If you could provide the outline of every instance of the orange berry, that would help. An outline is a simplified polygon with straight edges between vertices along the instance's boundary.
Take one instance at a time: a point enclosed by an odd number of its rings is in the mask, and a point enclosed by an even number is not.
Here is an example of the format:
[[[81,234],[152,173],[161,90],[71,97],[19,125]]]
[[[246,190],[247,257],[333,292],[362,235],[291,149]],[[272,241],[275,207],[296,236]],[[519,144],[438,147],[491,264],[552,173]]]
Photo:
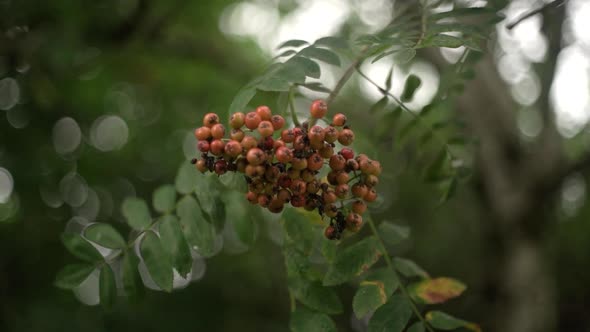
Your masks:
[[[277,131],[283,128],[285,124],[285,120],[282,116],[278,115],[273,115],[270,120],[272,124],[275,131]]]
[[[272,135],[274,131],[273,126],[271,122],[266,120],[264,120],[260,122],[258,126],[258,131],[262,137],[268,137]]]
[[[251,136],[246,136],[242,139],[241,143],[244,150],[249,150],[255,147],[257,147],[258,144],[257,139]]]
[[[225,144],[222,140],[218,139],[214,139],[210,144],[210,151],[213,155],[217,156],[221,156],[223,154],[224,150]]]
[[[333,118],[332,125],[340,127],[345,125],[347,120],[347,118],[344,114],[340,113],[338,113],[333,116]]]
[[[254,165],[255,166],[259,165],[263,163],[265,159],[265,154],[261,149],[257,148],[251,148],[247,153],[246,157],[250,165]]]
[[[211,127],[211,134],[214,139],[222,139],[225,135],[225,127],[221,124],[216,124]]]
[[[324,162],[323,158],[317,153],[313,153],[312,155],[308,157],[307,162],[307,168],[312,171],[316,171],[320,170],[323,166],[323,162]]]
[[[230,133],[230,138],[235,141],[240,142],[242,141],[245,136],[245,133],[240,129],[232,129]]]
[[[294,142],[296,136],[293,130],[291,129],[286,129],[282,131],[281,135],[281,139],[286,143],[290,143]]]
[[[313,101],[310,108],[310,113],[312,117],[318,119],[323,118],[326,114],[328,110],[327,103],[323,100],[319,99]]]
[[[225,153],[231,157],[234,158],[240,155],[241,154],[243,149],[241,144],[239,142],[235,141],[230,141],[225,145],[224,149]]]
[[[237,112],[233,114],[232,114],[230,118],[230,126],[235,129],[239,129],[240,128],[244,125],[245,121],[245,114],[241,112]]]
[[[210,128],[214,125],[219,123],[219,117],[217,114],[213,113],[207,113],[203,118],[203,125]]]
[[[271,119],[272,113],[269,107],[264,105],[263,105],[256,108],[256,113],[260,116],[261,120],[266,121],[270,121]]]
[[[349,129],[343,129],[339,134],[338,138],[338,142],[346,146],[351,145],[354,140],[355,136],[353,131]]]
[[[358,214],[362,214],[366,211],[367,207],[366,203],[361,200],[357,200],[353,202],[351,208],[353,212]]]
[[[194,134],[197,140],[206,140],[210,138],[211,136],[211,129],[208,127],[204,126],[196,129],[195,128]]]
[[[248,129],[252,130],[256,129],[262,120],[260,116],[255,112],[250,112],[246,114],[245,121],[245,125]]]

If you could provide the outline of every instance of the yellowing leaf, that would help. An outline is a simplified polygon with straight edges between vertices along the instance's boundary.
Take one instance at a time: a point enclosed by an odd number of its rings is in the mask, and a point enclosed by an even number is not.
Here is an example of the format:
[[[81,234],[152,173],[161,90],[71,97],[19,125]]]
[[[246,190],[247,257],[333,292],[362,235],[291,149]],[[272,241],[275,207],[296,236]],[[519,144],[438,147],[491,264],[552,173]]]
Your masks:
[[[415,298],[427,304],[436,304],[445,302],[453,298],[460,296],[466,288],[464,284],[455,279],[444,277],[438,277],[440,278],[426,279],[421,281],[410,286],[410,291]]]
[[[441,330],[454,330],[461,327],[476,332],[482,332],[481,328],[477,324],[473,323],[460,319],[454,317],[450,315],[440,311],[430,311],[425,315],[425,319],[435,328]]]

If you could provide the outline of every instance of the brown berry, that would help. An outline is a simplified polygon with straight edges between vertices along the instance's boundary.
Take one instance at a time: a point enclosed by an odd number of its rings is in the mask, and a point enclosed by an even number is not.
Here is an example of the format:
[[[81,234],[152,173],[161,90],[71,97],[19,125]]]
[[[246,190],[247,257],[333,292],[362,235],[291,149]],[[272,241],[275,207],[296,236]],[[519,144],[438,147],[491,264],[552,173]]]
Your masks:
[[[245,114],[241,112],[237,112],[233,114],[232,114],[230,118],[230,126],[235,129],[239,129],[240,128],[244,125],[245,121]]]
[[[230,138],[235,141],[240,142],[242,141],[245,136],[245,133],[240,129],[232,129],[230,133]]]
[[[352,211],[358,214],[362,214],[366,211],[367,207],[366,203],[361,200],[357,200],[353,202],[351,207]]]
[[[329,165],[332,170],[343,170],[346,162],[343,156],[339,154],[336,154],[332,156],[329,161]]]
[[[324,137],[325,141],[329,143],[333,143],[338,139],[339,133],[337,129],[331,126],[328,126],[323,129],[324,133]]]
[[[351,144],[354,140],[355,136],[353,131],[349,129],[343,129],[339,134],[338,138],[338,142],[343,145],[347,146]]]
[[[313,153],[312,155],[308,157],[307,162],[307,168],[312,171],[316,171],[320,170],[323,166],[324,161],[322,157],[317,153]]]

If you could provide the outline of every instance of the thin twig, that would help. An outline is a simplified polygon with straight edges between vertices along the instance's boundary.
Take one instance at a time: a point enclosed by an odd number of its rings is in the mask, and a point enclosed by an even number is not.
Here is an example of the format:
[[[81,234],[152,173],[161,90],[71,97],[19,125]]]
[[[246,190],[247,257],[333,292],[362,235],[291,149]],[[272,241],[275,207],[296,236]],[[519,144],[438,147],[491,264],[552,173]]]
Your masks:
[[[350,78],[354,72],[356,67],[359,66],[364,59],[365,55],[368,49],[368,45],[361,50],[359,54],[347,68],[344,73],[338,81],[336,85],[327,98],[326,102],[329,106],[337,96],[346,83]]]
[[[382,240],[371,217],[366,218],[372,232],[377,239],[380,248],[379,249],[382,253],[387,266],[392,272],[397,280],[400,280],[399,287],[402,293],[407,299],[410,304],[412,310],[425,327],[428,332],[434,332],[430,325],[426,321],[412,299],[407,289],[403,283],[402,283],[399,275],[395,269],[384,244]]]
[[[506,27],[508,30],[512,30],[512,29],[523,21],[531,17],[541,13],[552,8],[556,8],[565,4],[566,0],[557,0],[550,3],[545,4],[545,5],[524,14],[511,23],[507,24]]]

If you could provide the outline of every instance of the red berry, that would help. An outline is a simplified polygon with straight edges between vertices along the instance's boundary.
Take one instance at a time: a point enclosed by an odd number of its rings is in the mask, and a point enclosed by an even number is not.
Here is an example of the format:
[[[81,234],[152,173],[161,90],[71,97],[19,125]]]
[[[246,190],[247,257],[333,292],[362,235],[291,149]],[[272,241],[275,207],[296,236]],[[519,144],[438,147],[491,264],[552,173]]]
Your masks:
[[[347,184],[349,180],[349,174],[343,171],[341,171],[337,173],[336,178],[336,183],[339,184]]]
[[[323,158],[317,153],[313,153],[312,155],[308,157],[307,162],[307,168],[312,171],[316,171],[320,170],[323,166],[323,162],[324,162]]]
[[[308,137],[310,141],[321,142],[323,146],[324,135],[325,136],[323,128],[317,125],[314,126],[309,129],[308,133]]]
[[[285,120],[282,116],[278,115],[273,115],[270,120],[272,124],[275,131],[282,129],[285,124]]]
[[[340,127],[345,125],[347,120],[347,118],[344,114],[340,113],[338,113],[333,116],[333,118],[332,125]]]
[[[213,113],[208,113],[204,116],[203,121],[203,125],[210,128],[219,123],[219,117],[217,114]]]
[[[359,165],[358,162],[354,159],[350,159],[346,161],[346,165],[345,169],[348,171],[355,171],[359,169]]]
[[[358,214],[362,214],[366,211],[367,207],[367,205],[361,200],[357,200],[353,202],[351,208],[353,212]]]
[[[338,184],[335,189],[335,193],[338,198],[345,198],[347,195],[349,190],[349,186],[346,184]]]
[[[242,153],[242,147],[240,143],[236,141],[230,141],[225,145],[224,149],[226,154],[233,158],[234,158],[238,156]]]
[[[281,188],[277,194],[277,198],[284,202],[285,203],[289,202],[291,199],[291,194],[289,191],[289,190],[283,188],[282,190]]]
[[[324,138],[326,142],[331,143],[335,142],[338,139],[339,133],[336,128],[335,128],[331,126],[328,126],[323,129],[324,131]]]
[[[216,174],[220,175],[224,174],[227,170],[227,163],[225,160],[221,159],[215,162],[214,169]]]
[[[195,128],[194,134],[197,140],[206,140],[210,138],[211,136],[211,129],[208,127],[203,126],[196,129]]]
[[[257,147],[258,143],[256,139],[254,137],[250,136],[246,136],[242,139],[241,143],[244,150],[249,150],[255,147]]]
[[[352,149],[348,148],[342,148],[340,152],[339,153],[347,160],[353,159],[354,155],[354,153]]]
[[[260,122],[258,126],[258,131],[262,137],[268,137],[272,135],[274,131],[274,130],[273,126],[271,122],[266,120],[264,120]]]
[[[269,107],[264,105],[263,105],[256,108],[256,113],[260,116],[261,120],[266,121],[270,121],[271,119],[272,113]]]
[[[352,194],[356,197],[360,198],[364,198],[367,194],[369,190],[368,189],[366,185],[361,183],[357,183],[352,186]]]
[[[323,147],[318,151],[321,156],[326,159],[328,159],[334,154],[334,150],[332,146],[330,144],[326,143],[325,143]]]
[[[277,183],[280,187],[284,188],[288,188],[290,187],[292,183],[292,179],[286,174],[281,174],[278,179]]]
[[[362,226],[362,218],[359,214],[355,213],[349,213],[346,218],[346,228],[353,232],[357,232],[359,231],[361,226]]]
[[[273,149],[277,150],[281,147],[282,147],[286,146],[285,142],[279,139],[275,140],[274,139]]]
[[[257,204],[258,202],[258,195],[255,193],[251,191],[249,191],[248,193],[247,191],[246,197],[249,202],[253,204]]]
[[[290,202],[293,207],[303,207],[305,204],[305,197],[302,195],[293,195],[291,198]]]
[[[291,129],[286,129],[282,131],[281,135],[281,139],[286,143],[292,143],[295,139],[296,136],[295,135],[294,131]]]
[[[203,141],[199,141],[197,144],[197,147],[199,151],[206,153],[210,151],[210,144],[208,141],[204,140]]]
[[[230,120],[230,126],[235,129],[239,129],[240,128],[244,125],[245,121],[245,114],[241,112],[237,112],[233,114],[232,113]]]
[[[270,199],[268,195],[261,194],[259,195],[258,196],[258,204],[263,207],[268,207],[269,203],[270,203]]]
[[[346,146],[351,145],[354,140],[355,136],[353,131],[349,129],[343,129],[339,134],[338,138],[338,142]]]
[[[293,158],[293,152],[289,148],[282,146],[284,147],[280,147],[276,150],[275,155],[278,161],[284,164],[286,164],[290,162]]]
[[[245,133],[240,129],[232,129],[230,133],[230,138],[235,141],[240,142],[242,141],[245,136]]]
[[[210,151],[213,155],[218,156],[222,155],[224,151],[225,144],[222,140],[218,139],[214,139],[210,144]]]
[[[284,206],[284,201],[280,199],[277,197],[278,198],[273,198],[270,202],[268,206],[269,211],[273,213],[279,213],[283,210]]]
[[[332,170],[343,170],[345,166],[345,162],[346,162],[343,156],[339,154],[336,154],[332,156],[329,161],[329,165]]]
[[[225,135],[225,127],[221,124],[216,124],[211,127],[211,134],[214,139],[222,139]]]
[[[377,198],[377,192],[374,190],[376,189],[371,188],[366,194],[363,199],[368,202],[374,202]]]
[[[295,139],[294,143],[293,141],[293,149],[299,151],[305,149],[306,146],[305,139],[303,136],[298,136]]]
[[[324,235],[327,239],[332,240],[333,240],[337,238],[337,234],[336,229],[332,226],[331,225],[325,228]]]
[[[256,129],[262,120],[260,116],[255,112],[250,112],[246,114],[245,121],[245,125],[248,129],[252,130]]]
[[[265,154],[261,149],[257,148],[252,148],[247,152],[247,156],[246,157],[250,165],[254,165],[255,166],[259,165],[263,163],[265,159]]]
[[[261,138],[259,145],[259,147],[265,150],[272,150],[274,146],[274,139],[270,136],[266,137]]]
[[[293,180],[291,185],[289,189],[290,189],[293,195],[301,195],[305,193],[307,188],[307,185],[304,180],[298,179],[294,180]]]
[[[313,101],[310,108],[310,112],[312,117],[318,119],[322,118],[326,115],[328,108],[326,102],[323,100],[319,99],[314,101]]]
[[[322,199],[325,204],[328,204],[336,202],[337,198],[336,194],[335,193],[332,189],[328,189],[330,190],[323,191],[322,195]]]

